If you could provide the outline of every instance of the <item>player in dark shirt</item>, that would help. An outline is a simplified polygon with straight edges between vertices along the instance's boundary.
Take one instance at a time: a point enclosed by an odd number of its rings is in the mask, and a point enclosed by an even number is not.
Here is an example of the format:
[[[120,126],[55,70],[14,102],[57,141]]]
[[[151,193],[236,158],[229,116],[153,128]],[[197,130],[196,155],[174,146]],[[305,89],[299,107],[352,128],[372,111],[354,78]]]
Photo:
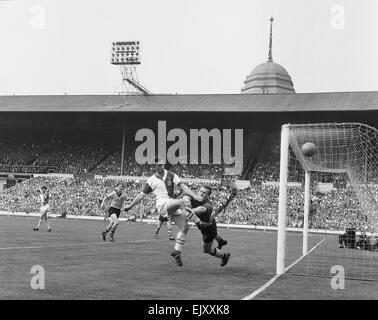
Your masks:
[[[217,233],[217,227],[216,222],[212,214],[213,212],[213,206],[210,201],[210,197],[212,189],[208,186],[202,186],[199,191],[199,196],[202,197],[203,201],[199,202],[195,200],[191,200],[191,209],[187,208],[186,210],[196,215],[201,221],[201,231],[203,239],[203,252],[211,255],[221,259],[221,266],[225,266],[227,264],[230,257],[230,253],[225,253],[213,245],[213,241],[217,238],[225,242],[223,245],[227,243]]]

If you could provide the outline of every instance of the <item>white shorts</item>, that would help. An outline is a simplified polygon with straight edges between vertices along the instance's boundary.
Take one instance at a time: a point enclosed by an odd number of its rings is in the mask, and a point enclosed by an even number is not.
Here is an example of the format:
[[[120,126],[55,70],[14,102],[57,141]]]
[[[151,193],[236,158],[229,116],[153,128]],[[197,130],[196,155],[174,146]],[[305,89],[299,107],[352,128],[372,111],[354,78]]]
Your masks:
[[[49,204],[47,204],[45,205],[40,208],[40,212],[42,213],[46,213],[45,212],[50,210],[50,208]]]
[[[167,217],[177,225],[179,229],[187,229],[188,225],[186,217],[186,213],[184,212],[180,209],[169,215],[168,216],[167,206],[170,199],[168,199],[168,200],[158,206],[157,205],[158,214],[164,217]]]
[[[187,232],[189,228],[188,222],[186,218],[186,216],[180,209],[181,213],[179,214],[175,214],[171,216],[171,221],[173,221],[177,227],[185,232]]]
[[[167,205],[169,200],[169,199],[163,203],[156,206],[156,208],[158,212],[158,214],[164,217],[168,217]]]
[[[157,205],[156,208],[158,212],[158,214],[164,217],[168,217],[168,212],[167,208],[169,201],[173,200],[175,199],[167,199],[166,201]],[[169,216],[179,215],[182,213],[178,211],[177,211],[173,213]]]

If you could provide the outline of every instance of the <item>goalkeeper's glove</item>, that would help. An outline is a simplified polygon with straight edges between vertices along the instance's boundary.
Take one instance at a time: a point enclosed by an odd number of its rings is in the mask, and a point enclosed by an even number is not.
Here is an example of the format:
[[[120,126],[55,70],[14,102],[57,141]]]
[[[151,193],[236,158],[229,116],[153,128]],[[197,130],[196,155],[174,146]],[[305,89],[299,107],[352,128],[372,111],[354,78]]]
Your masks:
[[[204,228],[204,224],[200,221],[196,223],[195,223],[198,229],[201,230]]]

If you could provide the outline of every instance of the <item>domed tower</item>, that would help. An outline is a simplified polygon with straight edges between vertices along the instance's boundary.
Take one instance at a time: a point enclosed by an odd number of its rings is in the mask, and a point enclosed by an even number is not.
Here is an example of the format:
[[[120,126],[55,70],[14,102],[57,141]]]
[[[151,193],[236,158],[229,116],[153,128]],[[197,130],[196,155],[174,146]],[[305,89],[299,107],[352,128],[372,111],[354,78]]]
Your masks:
[[[269,48],[268,61],[257,66],[246,78],[244,82],[245,86],[241,88],[241,93],[265,94],[276,93],[295,93],[293,83],[290,76],[283,66],[277,63],[273,62],[272,53],[272,28],[273,16],[270,19],[270,35]]]

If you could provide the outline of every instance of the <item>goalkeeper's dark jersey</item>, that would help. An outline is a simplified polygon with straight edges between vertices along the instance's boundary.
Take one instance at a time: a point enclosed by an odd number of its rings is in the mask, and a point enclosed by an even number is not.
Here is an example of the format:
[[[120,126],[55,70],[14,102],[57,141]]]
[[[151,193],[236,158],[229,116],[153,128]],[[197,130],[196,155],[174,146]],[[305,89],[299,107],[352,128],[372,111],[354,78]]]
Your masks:
[[[193,200],[192,201],[192,208],[195,208],[201,206],[206,208],[206,211],[202,213],[198,213],[196,214],[201,221],[205,223],[201,230],[202,235],[203,239],[203,242],[206,243],[212,242],[215,238],[217,234],[217,228],[215,219],[212,217],[213,207],[210,201],[200,202]]]
[[[197,201],[193,199],[192,198],[191,204],[193,209],[197,207],[201,206],[206,208],[206,211],[202,213],[196,213],[196,214],[201,221],[204,222],[210,222],[213,220],[212,217],[213,207],[210,201],[209,200],[202,202]]]

